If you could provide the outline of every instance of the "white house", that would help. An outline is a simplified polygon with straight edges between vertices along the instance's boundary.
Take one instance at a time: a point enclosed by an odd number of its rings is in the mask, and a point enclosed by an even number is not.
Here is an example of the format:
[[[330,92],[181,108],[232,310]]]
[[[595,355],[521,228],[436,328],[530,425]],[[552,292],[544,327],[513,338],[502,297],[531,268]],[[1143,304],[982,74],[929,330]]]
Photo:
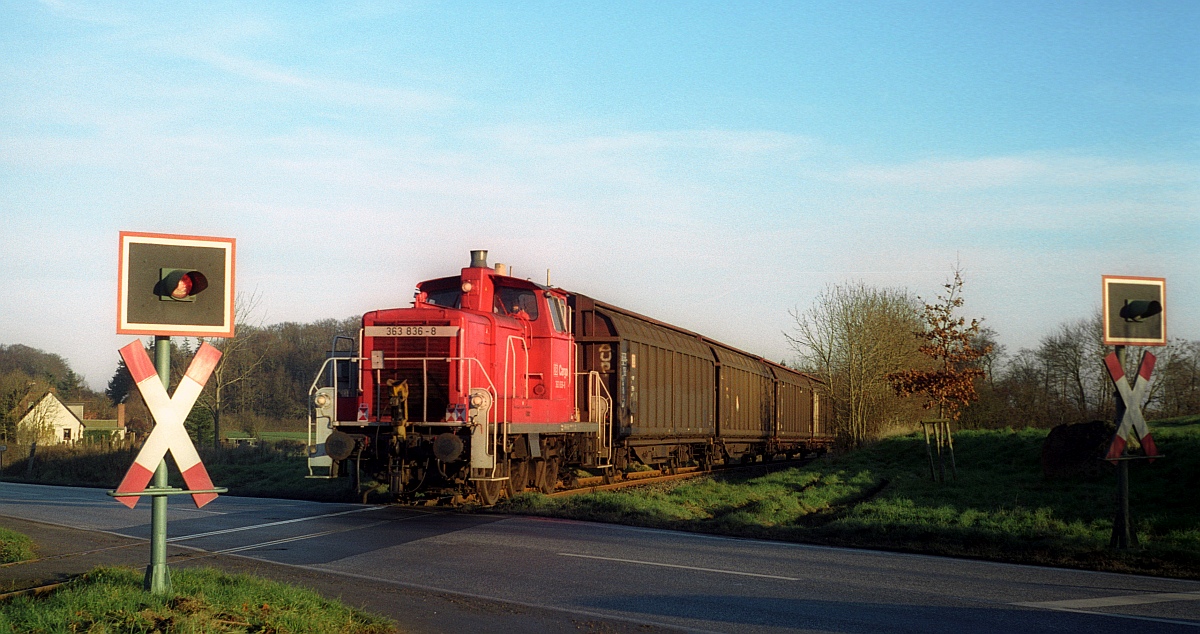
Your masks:
[[[66,442],[73,443],[82,439],[84,427],[82,420],[83,405],[67,406],[54,393],[48,393],[31,407],[17,425],[18,438],[36,440],[40,443],[53,444]]]

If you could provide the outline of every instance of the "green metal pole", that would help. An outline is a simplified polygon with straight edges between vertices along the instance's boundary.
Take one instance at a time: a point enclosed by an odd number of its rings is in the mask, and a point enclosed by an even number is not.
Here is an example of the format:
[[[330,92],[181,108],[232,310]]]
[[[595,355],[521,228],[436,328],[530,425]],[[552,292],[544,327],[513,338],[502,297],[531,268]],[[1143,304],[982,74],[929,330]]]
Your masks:
[[[1129,460],[1121,460],[1118,465],[1117,480],[1117,509],[1114,521],[1113,533],[1110,539],[1110,547],[1120,550],[1130,549],[1138,545],[1135,529],[1132,524],[1129,505]],[[1121,396],[1117,393],[1116,397],[1117,425],[1121,424],[1122,414],[1127,407],[1136,407],[1136,404],[1124,403]],[[1115,349],[1119,365],[1124,371],[1126,359],[1125,346],[1116,346]],[[1127,449],[1121,453],[1123,457],[1127,454]]]
[[[167,503],[168,499],[166,495],[157,495],[152,497],[151,564],[146,569],[144,588],[154,594],[163,595],[170,593],[172,584],[166,561],[167,523]],[[157,373],[165,388],[169,391],[170,373],[170,336],[155,336],[155,357]],[[167,465],[164,457],[156,469],[152,483],[152,488],[165,489],[169,487]]]

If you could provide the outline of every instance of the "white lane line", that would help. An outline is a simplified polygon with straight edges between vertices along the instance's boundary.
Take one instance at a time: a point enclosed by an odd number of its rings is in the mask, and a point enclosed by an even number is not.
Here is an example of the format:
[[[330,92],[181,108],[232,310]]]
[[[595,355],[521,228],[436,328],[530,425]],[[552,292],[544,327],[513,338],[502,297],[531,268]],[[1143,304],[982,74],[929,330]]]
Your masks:
[[[353,530],[363,530],[389,523],[385,520],[358,527],[348,528],[342,528],[275,540],[249,545],[231,548],[217,551],[212,551],[216,554],[227,554],[262,548],[275,545],[320,537]]]
[[[1185,592],[1183,593],[1160,593],[1117,596],[1083,599],[1037,602],[1025,602],[1012,604],[1025,607],[1037,607],[1050,609],[1059,608],[1069,608],[1073,609],[1088,608],[1097,608],[1134,605],[1178,601],[1200,601],[1200,592]]]
[[[363,512],[378,510],[386,507],[368,507],[314,516],[310,516],[292,519],[234,528],[213,531],[169,538],[166,542],[170,543],[195,539],[212,536],[257,529],[338,516]]]
[[[1087,599],[1035,602],[1023,602],[1013,603],[1009,605],[1055,611],[1099,616],[1113,618],[1179,625],[1200,628],[1200,621],[1189,621],[1125,614],[1117,612],[1108,612],[1085,608],[1100,608],[1177,601],[1191,601],[1200,600],[1200,592],[1188,592],[1186,593],[1161,593],[1134,595],[1128,595]]]
[[[214,554],[228,554],[291,542],[315,538],[324,536],[344,531],[342,530],[331,530],[321,532],[265,542],[215,551]]]
[[[644,565],[690,570],[735,575],[791,581],[800,581],[800,579],[791,577],[727,570],[698,567],[645,561],[567,553],[556,553],[561,556],[590,559]]]

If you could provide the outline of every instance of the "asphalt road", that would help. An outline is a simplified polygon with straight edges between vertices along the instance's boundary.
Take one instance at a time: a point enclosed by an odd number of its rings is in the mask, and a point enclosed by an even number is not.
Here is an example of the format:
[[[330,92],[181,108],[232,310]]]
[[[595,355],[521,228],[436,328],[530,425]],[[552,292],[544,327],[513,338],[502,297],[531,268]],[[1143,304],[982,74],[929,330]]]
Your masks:
[[[1200,632],[1200,582],[1023,566],[881,552],[735,539],[589,523],[510,516],[224,496],[199,510],[184,496],[170,500],[169,538],[173,548],[280,565],[298,572],[318,573],[353,584],[457,598],[464,605],[476,602],[512,607],[512,614],[565,614],[575,623],[592,621],[652,630],[667,629],[700,632],[1055,632]],[[148,500],[129,511],[99,490],[0,483],[0,515],[128,538],[148,538],[150,516]],[[511,617],[501,629],[513,628]]]

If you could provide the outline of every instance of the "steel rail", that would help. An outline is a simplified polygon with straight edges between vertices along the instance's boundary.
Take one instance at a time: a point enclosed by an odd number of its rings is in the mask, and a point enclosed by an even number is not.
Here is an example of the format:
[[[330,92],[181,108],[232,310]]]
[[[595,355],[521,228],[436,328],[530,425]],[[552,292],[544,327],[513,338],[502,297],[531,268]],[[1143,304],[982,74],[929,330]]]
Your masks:
[[[547,495],[551,497],[561,497],[622,489],[628,487],[649,485],[704,476],[727,474],[743,471],[761,470],[765,474],[776,470],[801,466],[811,461],[804,459],[788,460],[714,467],[709,470],[702,470],[698,467],[684,467],[676,469],[674,473],[663,474],[661,470],[628,473],[624,475],[624,479],[614,482],[596,484],[592,481],[603,481],[602,477],[584,478],[575,486]]]

